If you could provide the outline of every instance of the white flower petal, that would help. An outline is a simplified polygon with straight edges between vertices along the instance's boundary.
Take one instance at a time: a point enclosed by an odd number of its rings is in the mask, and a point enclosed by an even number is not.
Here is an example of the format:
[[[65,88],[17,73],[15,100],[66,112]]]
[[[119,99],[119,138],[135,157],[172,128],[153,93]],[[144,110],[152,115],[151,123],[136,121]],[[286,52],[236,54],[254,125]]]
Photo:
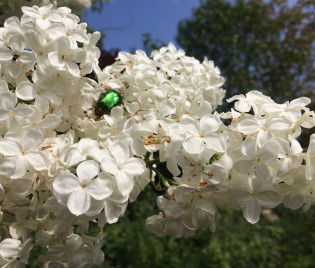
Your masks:
[[[53,129],[59,125],[61,121],[60,117],[58,115],[54,114],[47,114],[43,120],[38,124],[39,127],[44,129],[46,130]]]
[[[98,215],[104,208],[104,201],[100,201],[92,199],[91,200],[91,204],[89,209],[83,214],[89,217],[94,217]]]
[[[255,161],[248,159],[239,159],[241,160],[237,160],[234,165],[235,170],[240,173],[245,174],[249,173],[255,166],[256,165]]]
[[[83,183],[89,183],[89,181],[99,174],[100,170],[99,164],[96,161],[92,160],[87,160],[89,161],[85,161],[79,164],[76,171],[77,171],[77,175],[80,182]]]
[[[62,61],[57,52],[51,52],[48,54],[48,58],[51,64],[56,67],[59,68],[63,68],[65,64],[64,61]]]
[[[20,53],[19,58],[18,58],[21,63],[26,64],[34,64],[36,60],[36,54],[32,51],[24,51]]]
[[[81,152],[85,152],[86,153],[89,149],[91,147],[95,148],[96,147],[98,148],[99,146],[97,141],[95,140],[93,140],[89,138],[84,138],[80,140],[78,144],[78,147]]]
[[[20,155],[22,151],[21,145],[17,139],[9,137],[5,137],[7,138],[0,139],[0,153],[5,156],[13,156]]]
[[[284,158],[282,162],[280,167],[277,172],[277,177],[282,177],[289,173],[292,169],[292,158],[288,157],[287,157],[285,158]]]
[[[261,148],[259,152],[259,156],[261,159],[263,161],[267,163],[271,163],[277,160],[278,158],[278,154],[280,147],[279,142],[277,142],[277,139],[273,139],[266,142]]]
[[[77,216],[81,215],[88,211],[90,207],[91,203],[91,198],[87,191],[86,190],[81,188],[81,189],[71,193],[69,196],[67,203],[67,206],[71,213]]]
[[[50,9],[50,11],[46,13],[45,11],[46,15],[47,14],[46,18],[51,21],[58,22],[60,22],[62,20],[63,16],[59,13],[57,12],[59,11],[51,11]]]
[[[221,152],[221,153],[226,151],[227,143],[225,139],[225,138],[220,135],[216,134],[210,134],[206,137],[204,137],[204,140],[206,143],[210,148],[211,149],[217,152]]]
[[[43,19],[40,17],[36,19],[36,25],[42,30],[46,30],[51,24],[51,22],[47,19]]]
[[[3,158],[1,159],[0,160],[0,177],[3,178],[9,178],[15,172],[15,168],[16,164],[15,165],[15,160],[10,158]]]
[[[13,55],[12,51],[8,48],[4,46],[1,46],[0,49],[0,62],[4,62],[12,60],[13,56]]]
[[[17,96],[14,94],[10,92],[5,92],[1,94],[0,105],[1,108],[7,111],[12,110],[14,109],[17,103]]]
[[[202,135],[206,136],[207,134],[215,132],[220,128],[221,124],[221,120],[215,116],[211,114],[210,114],[203,116],[200,120],[200,131]]]
[[[36,18],[40,16],[39,11],[34,8],[29,7],[25,6],[23,6],[22,9],[23,13],[28,16],[31,17],[32,17]]]
[[[49,160],[47,156],[44,152],[34,151],[35,152],[30,152],[25,155],[25,157],[29,164],[33,166],[34,169],[38,171],[47,170],[49,166]]]
[[[118,221],[119,217],[123,215],[125,210],[126,206],[127,203],[121,204],[114,202],[113,202],[109,200],[105,200],[104,204],[105,206],[104,212],[105,214],[106,222],[110,224],[114,223]]]
[[[267,131],[260,130],[257,135],[257,143],[258,147],[260,147],[264,145],[267,141],[273,137],[271,132]]]
[[[65,64],[69,72],[74,76],[78,76],[80,75],[80,71],[79,67],[76,63],[69,61],[68,60]]]
[[[123,142],[117,141],[119,142],[116,142],[110,146],[110,151],[112,155],[113,155],[115,159],[118,164],[118,165],[123,163],[126,162],[129,157],[130,152],[129,151],[129,147]]]
[[[87,185],[86,189],[91,196],[95,199],[97,200],[101,200],[106,198],[112,194],[113,190],[113,182],[112,180],[100,179],[98,178],[93,180]]]
[[[11,257],[16,256],[19,254],[22,249],[22,244],[20,240],[13,239],[9,238],[5,238],[0,244],[0,256],[3,258],[7,258]]]
[[[235,201],[242,204],[246,204],[252,197],[251,193],[246,189],[243,187],[238,186],[236,187],[230,188],[227,192],[231,203]]]
[[[237,126],[239,131],[244,134],[247,135],[249,135],[255,133],[260,130],[260,127],[257,121],[249,119],[243,119]]]
[[[82,154],[77,148],[70,148],[65,152],[64,159],[64,160],[67,166],[74,166],[87,159],[86,155]]]
[[[24,152],[28,152],[36,149],[41,145],[44,139],[44,137],[41,131],[37,128],[31,128],[26,130],[25,130],[22,136],[21,141],[22,148]]]
[[[162,196],[159,196],[157,199],[157,204],[160,209],[164,211],[164,212],[167,216],[177,218],[183,214],[184,213],[185,213],[183,206],[180,202],[171,201]]]
[[[32,182],[31,180],[27,179],[15,179],[14,181],[13,179],[10,185],[11,191],[14,196],[22,197],[26,197],[28,195],[33,191]]]
[[[258,222],[260,217],[261,211],[262,213],[262,208],[260,204],[255,200],[257,199],[252,198],[245,206],[243,209],[243,215],[248,222],[252,224],[254,224]]]
[[[272,189],[268,189],[257,193],[255,195],[256,199],[263,208],[274,208],[279,205],[282,201],[282,195],[277,191]]]
[[[10,177],[14,179],[16,178],[20,178],[26,174],[28,168],[28,164],[27,161],[24,156],[23,157],[22,155],[15,158],[16,164],[15,173]]]
[[[289,108],[293,110],[298,109],[302,109],[307,105],[311,103],[311,99],[306,97],[301,97],[296,99],[295,99],[291,101],[289,106],[291,107]]]
[[[123,196],[129,195],[132,190],[134,185],[134,181],[132,177],[128,175],[124,172],[118,172],[115,176],[117,181],[117,185],[119,190]]]
[[[57,192],[58,194],[67,195],[75,191],[77,191],[81,189],[82,188],[80,183],[78,179],[74,174],[70,173],[65,173],[61,174],[57,177],[56,178],[53,183],[53,188],[54,192]]]
[[[301,208],[304,202],[304,197],[297,188],[295,188],[284,198],[283,203],[284,206],[293,210],[295,210]]]
[[[34,115],[34,111],[29,105],[21,104],[17,106],[14,112],[15,112],[15,116],[18,118],[22,118],[20,119],[32,117]]]
[[[191,134],[195,134],[199,135],[199,130],[198,121],[192,118],[188,117],[181,119],[180,123],[180,127],[182,131],[183,132]]]
[[[8,66],[8,72],[13,78],[17,78],[22,72],[22,68],[21,63],[20,63],[17,61],[11,61]]]
[[[178,169],[177,159],[176,161],[175,157],[171,157],[167,159],[167,169],[171,172],[173,176],[177,176],[181,174],[179,167]]]
[[[23,51],[25,43],[25,40],[23,36],[24,35],[18,34],[11,36],[9,40],[10,46],[11,50],[12,48],[13,53],[19,52]]]
[[[174,104],[169,100],[167,99],[165,99],[160,103],[159,108],[159,114],[160,118],[162,118],[167,117],[167,116],[175,113],[176,112],[176,108]]]
[[[117,163],[115,159],[111,157],[107,156],[106,156],[102,159],[101,164],[101,168],[103,171],[114,175],[117,174],[118,170],[117,167]]]
[[[189,137],[187,138],[186,138],[182,145],[186,152],[190,154],[198,154],[203,152],[204,148],[204,143],[202,139],[197,137]]]
[[[132,157],[134,158],[129,158],[124,164],[122,169],[120,170],[132,176],[136,176],[140,175],[145,171],[146,167],[145,163],[140,159],[138,158],[136,158]]]
[[[255,174],[260,180],[267,182],[272,182],[275,176],[275,172],[273,168],[264,164],[265,163],[260,163],[256,165]]]

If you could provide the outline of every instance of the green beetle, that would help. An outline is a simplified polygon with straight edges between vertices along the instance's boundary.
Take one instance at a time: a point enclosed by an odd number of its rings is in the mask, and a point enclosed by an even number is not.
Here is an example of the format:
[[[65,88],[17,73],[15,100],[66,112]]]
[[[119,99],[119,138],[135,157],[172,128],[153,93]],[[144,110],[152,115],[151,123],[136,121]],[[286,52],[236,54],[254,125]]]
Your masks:
[[[118,105],[122,103],[122,96],[117,92],[113,90],[109,90],[106,92],[101,94],[99,98],[95,107],[95,114],[100,117],[105,114],[110,114],[110,112],[113,107]]]

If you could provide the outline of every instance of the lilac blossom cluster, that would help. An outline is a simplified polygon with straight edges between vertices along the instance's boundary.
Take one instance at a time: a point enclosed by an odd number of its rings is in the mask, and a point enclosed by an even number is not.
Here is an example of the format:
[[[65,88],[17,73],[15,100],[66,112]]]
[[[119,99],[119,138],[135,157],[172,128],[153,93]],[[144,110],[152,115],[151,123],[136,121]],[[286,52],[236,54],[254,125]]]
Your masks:
[[[104,254],[101,250],[104,225],[115,223],[124,214],[129,202],[134,202],[148,183],[166,193],[156,199],[162,212],[147,219],[147,227],[158,235],[173,235],[177,237],[194,234],[197,229],[205,227],[215,228],[215,217],[220,206],[227,204],[233,209],[243,210],[244,217],[251,223],[258,222],[262,208],[272,208],[282,203],[291,210],[303,207],[306,212],[314,202],[315,176],[315,135],[311,136],[309,147],[304,151],[297,140],[302,129],[315,126],[315,114],[306,107],[311,101],[304,97],[280,105],[256,90],[227,100],[235,103],[235,108],[226,113],[216,113],[216,108],[221,105],[226,92],[222,88],[224,80],[215,64],[207,59],[201,63],[170,44],[152,53],[150,58],[140,49],[134,54],[120,52],[115,63],[102,70],[98,67],[99,50],[96,46],[101,33],[87,34],[86,26],[69,8],[48,6],[22,7],[22,18],[8,17],[0,31],[0,218],[1,224],[0,265],[4,267],[24,267],[33,244],[47,248],[47,253],[40,257],[40,261],[51,261],[52,267],[87,267],[104,262]],[[122,100],[101,113],[95,111],[102,95],[114,91]],[[99,227],[99,234],[94,237],[87,235],[91,221]],[[162,170],[167,169],[169,176]]]

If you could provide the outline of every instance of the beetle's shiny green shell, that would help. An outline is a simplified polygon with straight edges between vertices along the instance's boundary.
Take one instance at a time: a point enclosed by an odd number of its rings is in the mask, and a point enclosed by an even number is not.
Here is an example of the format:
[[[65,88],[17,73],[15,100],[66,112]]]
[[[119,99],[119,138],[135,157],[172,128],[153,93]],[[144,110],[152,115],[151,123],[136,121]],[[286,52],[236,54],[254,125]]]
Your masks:
[[[99,98],[95,107],[95,114],[100,117],[105,114],[109,114],[112,108],[122,103],[122,99],[121,95],[117,92],[113,90],[110,90],[105,93],[102,93]]]

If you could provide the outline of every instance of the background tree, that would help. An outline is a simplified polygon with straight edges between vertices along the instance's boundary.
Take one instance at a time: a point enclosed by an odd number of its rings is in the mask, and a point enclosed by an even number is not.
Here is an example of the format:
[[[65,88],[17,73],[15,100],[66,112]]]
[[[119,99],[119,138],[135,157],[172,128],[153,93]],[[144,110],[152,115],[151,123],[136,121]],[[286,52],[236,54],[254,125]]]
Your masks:
[[[266,1],[258,0],[238,0],[234,1],[218,0],[201,0],[200,6],[193,10],[193,17],[180,21],[176,39],[180,46],[190,55],[202,60],[205,56],[214,61],[221,71],[226,80],[224,87],[227,91],[227,97],[255,89],[262,91],[277,101],[283,101],[296,98],[300,96],[307,96],[312,98],[312,104],[315,109],[315,74],[314,70],[315,46],[315,2],[311,0],[299,0],[292,6],[285,0]]]

